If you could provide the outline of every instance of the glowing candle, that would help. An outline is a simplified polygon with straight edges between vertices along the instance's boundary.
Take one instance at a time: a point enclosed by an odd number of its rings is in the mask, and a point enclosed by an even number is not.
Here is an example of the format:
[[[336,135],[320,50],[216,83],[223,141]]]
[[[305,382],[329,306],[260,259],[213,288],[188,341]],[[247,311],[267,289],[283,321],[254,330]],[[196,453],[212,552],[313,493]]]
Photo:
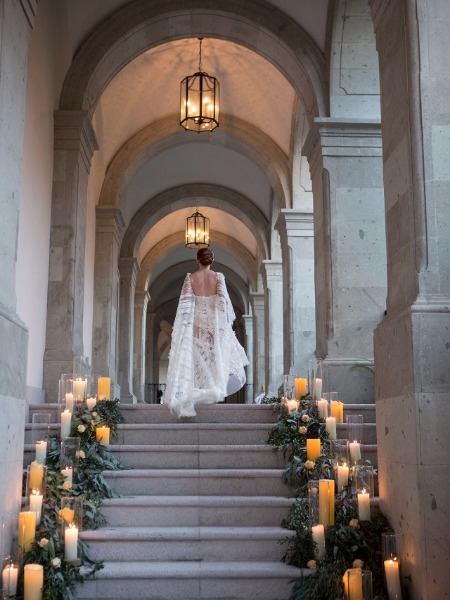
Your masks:
[[[30,550],[35,539],[36,527],[36,512],[32,511],[24,511],[19,513],[18,542],[18,546],[23,552],[27,552]]]
[[[307,379],[305,378],[295,378],[294,384],[295,386],[295,394],[296,398],[300,399],[302,397],[306,396],[307,383]]]
[[[65,528],[64,534],[65,552],[65,561],[73,561],[77,560],[78,552],[77,548],[78,544],[78,528],[72,524]]]
[[[323,559],[325,556],[325,536],[324,527],[321,523],[316,525],[312,526],[312,539],[314,543],[314,550],[316,558],[319,560]]]
[[[356,441],[352,442],[351,441],[349,445],[350,451],[350,457],[352,464],[357,464],[358,462],[361,458],[360,443]]]
[[[357,494],[358,508],[358,516],[359,520],[370,520],[370,494],[367,493],[365,489],[363,489],[362,492]]]
[[[43,465],[46,465],[47,441],[41,440],[40,440],[36,442],[35,449],[35,461]]]
[[[98,396],[100,400],[104,399],[109,400],[111,397],[111,379],[108,377],[99,377],[98,380]]]
[[[337,491],[340,492],[348,485],[349,472],[349,468],[344,462],[344,465],[338,465],[337,470]]]
[[[110,428],[108,427],[102,427],[100,426],[96,428],[96,440],[100,443],[104,445],[108,445],[110,442]]]
[[[364,600],[363,591],[363,582],[361,569],[355,569],[350,569],[347,571],[348,581],[348,596],[349,600]]]
[[[307,460],[310,460],[315,461],[320,456],[321,448],[321,444],[320,439],[308,439],[306,440],[307,452]]]
[[[28,485],[29,489],[37,489],[43,492],[44,480],[44,465],[34,460],[30,465],[29,470],[29,480]]]
[[[65,467],[61,469],[61,473],[72,485],[73,481],[73,468],[68,466]]]
[[[43,496],[38,489],[33,489],[30,495],[30,511],[34,511],[36,514],[36,524],[38,525],[40,524],[42,509]]]
[[[42,600],[43,576],[43,566],[38,564],[28,564],[24,566],[24,600]]]
[[[95,397],[88,397],[86,401],[86,404],[88,408],[91,412],[96,405],[97,401]]]
[[[73,392],[74,400],[77,402],[83,401],[85,396],[86,388],[86,380],[84,379],[78,379],[73,382]]]
[[[295,414],[298,410],[299,405],[299,401],[295,399],[286,399],[284,403],[284,405],[288,413],[292,415]]]
[[[329,439],[336,439],[337,435],[336,434],[336,421],[335,417],[327,417],[326,420],[326,430],[328,434]]]
[[[389,600],[401,600],[402,596],[401,593],[401,589],[399,571],[399,562],[396,560],[389,559],[384,561],[384,566],[386,578],[388,594]]]
[[[328,401],[325,399],[319,399],[317,402],[319,419],[325,420],[327,418],[328,414]]]
[[[343,423],[343,403],[339,401],[335,401],[331,400],[330,403],[330,416],[335,417],[336,419],[336,423]]]
[[[7,597],[11,597],[16,595],[17,589],[18,571],[18,567],[13,564],[9,564],[3,569],[2,576],[2,582],[3,592]]]
[[[323,525],[334,525],[335,501],[334,492],[335,494],[335,484],[334,480],[319,479],[319,522]]]
[[[71,424],[72,414],[69,410],[65,409],[61,414],[61,438],[64,438],[69,437],[71,428]]]
[[[74,397],[73,393],[66,393],[65,396],[65,406],[67,411],[73,412]]]

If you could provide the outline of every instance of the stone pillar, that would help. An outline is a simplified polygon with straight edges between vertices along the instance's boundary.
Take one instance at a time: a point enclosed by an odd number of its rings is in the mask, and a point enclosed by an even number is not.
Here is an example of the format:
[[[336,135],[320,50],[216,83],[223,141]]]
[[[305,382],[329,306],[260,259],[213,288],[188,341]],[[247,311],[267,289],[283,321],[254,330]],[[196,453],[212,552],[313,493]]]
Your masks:
[[[246,403],[252,403],[255,396],[256,396],[257,392],[254,388],[253,383],[253,359],[254,355],[253,344],[253,315],[241,315],[244,323],[246,344],[246,351],[249,362],[249,364],[246,368]]]
[[[284,368],[283,359],[283,283],[282,278],[283,274],[281,261],[269,260],[264,260],[261,264],[261,271],[264,287],[265,311],[265,376],[266,394],[270,397],[278,396],[280,387],[283,381]]]
[[[56,401],[60,374],[72,372],[74,356],[83,356],[83,323],[87,189],[90,164],[93,153],[98,147],[87,111],[57,111],[54,116],[55,126],[54,158],[48,290],[46,344],[44,359],[43,386],[46,392],[47,401]]]
[[[133,370],[134,328],[134,311],[136,280],[139,270],[138,261],[134,258],[119,258],[120,284],[119,321],[119,384],[121,387],[121,401],[128,403],[136,403],[136,397],[133,391]]]
[[[147,312],[146,319],[146,332],[145,355],[145,370],[144,383],[153,383],[160,380],[157,376],[157,332],[155,332],[156,313],[152,312]],[[144,399],[146,399],[145,394],[146,390],[144,390]]]
[[[381,131],[379,122],[373,121],[318,118],[305,143],[304,150],[309,159],[314,193],[316,310],[316,357],[325,359],[327,391],[338,391],[345,402],[373,402],[373,378],[367,369],[357,368],[373,361],[373,330],[384,314],[386,291],[385,236],[383,193]]]
[[[23,153],[24,119],[27,59],[32,26],[36,12],[36,1],[0,0],[0,197],[1,209],[0,232],[0,271],[1,275],[0,294],[0,438],[4,449],[0,455],[0,517],[3,527],[0,537],[0,551],[3,558],[12,551],[12,538],[17,525],[17,515],[21,505],[22,491],[23,451],[28,330],[16,313],[16,256],[20,205],[21,174]]]
[[[137,397],[137,402],[144,402],[145,398],[145,364],[146,326],[146,321],[147,307],[150,296],[148,291],[135,291],[135,298],[134,323],[134,340],[133,363],[133,390]]]
[[[387,313],[375,333],[376,412],[377,420],[380,505],[389,518],[400,543],[400,557],[409,599],[441,600],[449,597],[450,535],[450,438],[447,431],[450,418],[450,173],[448,166],[450,151],[450,105],[447,101],[450,79],[447,61],[450,51],[450,4],[433,0],[396,2],[372,0],[381,78],[388,280]]]
[[[308,361],[314,356],[316,346],[315,327],[314,251],[314,231],[313,216],[311,212],[301,212],[289,209],[282,209],[278,218],[276,226],[280,234],[283,260],[283,328],[284,350],[284,373],[291,373],[298,376],[307,376]]]
[[[118,260],[120,248],[121,235],[124,228],[124,222],[120,210],[115,208],[103,206],[96,206],[96,237],[94,283],[93,349],[92,356],[92,372],[111,377],[113,381],[117,383],[117,328],[118,316],[119,282]]]
[[[249,297],[252,309],[253,321],[253,362],[254,366],[253,375],[254,398],[260,393],[262,388],[266,384],[265,377],[265,310],[264,293],[255,292],[250,294]]]

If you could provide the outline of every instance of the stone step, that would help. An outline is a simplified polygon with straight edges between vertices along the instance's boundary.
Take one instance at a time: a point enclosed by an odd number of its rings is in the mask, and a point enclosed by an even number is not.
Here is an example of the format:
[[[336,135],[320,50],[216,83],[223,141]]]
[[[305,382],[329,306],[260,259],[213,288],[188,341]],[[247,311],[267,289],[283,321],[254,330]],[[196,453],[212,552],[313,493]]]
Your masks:
[[[280,495],[285,496],[289,494],[289,488],[282,480],[283,469],[139,469],[134,470],[116,471],[105,471],[104,476],[110,486],[122,495],[208,495],[239,496],[252,494],[257,496]]]
[[[292,579],[299,577],[301,572],[298,568],[286,565],[278,561],[226,561],[210,562],[189,560],[169,562],[105,562],[103,569],[97,573],[95,579],[89,579],[77,586],[75,595],[80,600],[217,600],[287,600],[291,597]]]
[[[229,527],[211,526],[189,527],[178,526],[172,527],[108,527],[82,532],[81,538],[89,544],[90,554],[95,560],[118,561],[126,557],[127,561],[181,561],[186,559],[202,561],[281,560],[284,549],[280,542],[288,537],[295,537],[295,532],[278,527],[261,526],[257,527]]]
[[[103,500],[102,511],[108,525],[116,527],[122,526],[126,527],[133,526],[139,523],[142,527],[201,526],[262,526],[279,525],[287,516],[290,505],[294,502],[292,498],[277,496],[159,496],[139,496],[125,497]]]

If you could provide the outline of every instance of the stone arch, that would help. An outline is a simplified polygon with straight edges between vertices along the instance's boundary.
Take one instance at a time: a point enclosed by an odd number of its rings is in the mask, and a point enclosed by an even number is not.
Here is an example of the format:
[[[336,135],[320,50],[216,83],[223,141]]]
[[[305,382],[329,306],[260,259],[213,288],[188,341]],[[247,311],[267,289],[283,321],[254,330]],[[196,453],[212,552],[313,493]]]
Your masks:
[[[60,110],[94,110],[100,96],[115,74],[138,55],[154,47],[174,39],[203,36],[230,40],[257,53],[274,65],[288,80],[301,98],[311,119],[326,113],[324,56],[315,43],[301,27],[280,10],[262,0],[246,0],[245,5],[239,0],[230,0],[225,4],[220,0],[196,0],[193,8],[191,0],[161,0],[150,3],[146,0],[134,0],[105,19],[91,34],[77,52],[64,82],[60,100]]]
[[[121,258],[137,256],[139,246],[147,232],[162,218],[181,208],[192,205],[192,198],[198,204],[209,206],[223,210],[239,219],[253,234],[256,238],[260,255],[264,258],[269,256],[268,231],[269,223],[260,210],[247,198],[238,192],[224,187],[207,184],[195,184],[191,185],[184,185],[165,191],[151,199],[136,213],[130,223],[123,239],[120,254]]]
[[[136,291],[144,291],[148,289],[151,273],[162,257],[169,251],[179,245],[182,232],[177,232],[166,238],[154,246],[150,250],[141,262],[141,269],[137,277],[136,286]],[[225,235],[220,232],[212,230],[210,233],[216,244],[225,248],[242,264],[246,271],[250,280],[252,289],[256,291],[258,271],[258,267],[256,259],[252,255],[238,240]]]
[[[100,195],[99,204],[119,207],[123,190],[141,165],[163,150],[193,141],[191,136],[186,136],[186,132],[180,128],[178,121],[171,117],[152,123],[137,133],[121,147],[108,166]],[[287,157],[278,145],[268,136],[250,124],[232,116],[222,116],[220,128],[214,131],[214,135],[196,136],[195,142],[209,143],[227,147],[241,153],[258,165],[267,176],[282,208],[291,206],[291,185],[289,181],[289,170]]]

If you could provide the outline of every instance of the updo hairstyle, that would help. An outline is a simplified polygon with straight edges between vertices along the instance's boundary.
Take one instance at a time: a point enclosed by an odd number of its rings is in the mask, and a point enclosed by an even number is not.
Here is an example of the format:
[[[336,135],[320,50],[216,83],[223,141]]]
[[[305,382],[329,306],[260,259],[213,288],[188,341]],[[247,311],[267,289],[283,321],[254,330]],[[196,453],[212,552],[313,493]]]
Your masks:
[[[202,248],[198,250],[197,255],[197,260],[202,266],[206,266],[211,265],[214,261],[214,256],[213,251],[209,248]]]

